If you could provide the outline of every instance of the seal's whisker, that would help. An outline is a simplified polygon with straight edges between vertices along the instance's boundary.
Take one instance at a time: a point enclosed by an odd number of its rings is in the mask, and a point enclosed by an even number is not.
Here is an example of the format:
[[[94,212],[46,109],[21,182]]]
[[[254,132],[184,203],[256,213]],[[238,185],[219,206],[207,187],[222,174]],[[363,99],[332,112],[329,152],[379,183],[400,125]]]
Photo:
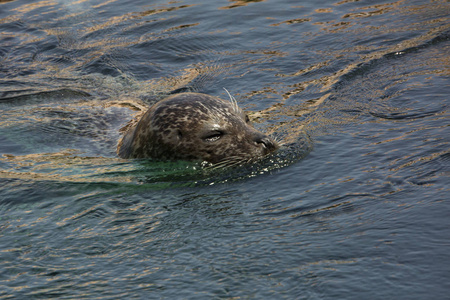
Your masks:
[[[229,92],[226,88],[222,88],[226,91],[230,98],[231,104],[232,102],[233,109],[235,113],[239,113],[239,109],[237,101]]]
[[[284,145],[284,143],[282,137],[277,133],[273,134],[270,134],[270,137],[280,146]]]
[[[208,167],[208,169],[217,169],[222,168],[235,166],[241,164],[246,160],[241,159],[243,158],[242,157],[234,156],[230,156],[232,157],[228,157],[221,161],[217,163],[212,165],[213,166]]]
[[[236,165],[240,163],[240,160],[231,160],[227,159],[227,160],[222,161],[214,165],[214,168],[221,168],[228,167]]]

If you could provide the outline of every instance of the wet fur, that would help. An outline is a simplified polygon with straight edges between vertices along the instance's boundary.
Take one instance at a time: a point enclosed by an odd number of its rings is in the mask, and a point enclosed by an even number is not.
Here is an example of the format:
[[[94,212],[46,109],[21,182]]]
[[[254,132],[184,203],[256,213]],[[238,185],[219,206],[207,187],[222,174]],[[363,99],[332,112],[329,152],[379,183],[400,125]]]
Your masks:
[[[219,98],[204,94],[196,93],[182,93],[167,97],[154,105],[146,112],[138,123],[127,131],[118,145],[117,152],[121,158],[151,158],[161,160],[202,160],[214,164],[226,166],[240,164],[266,155],[276,150],[279,146],[273,139],[253,128],[247,117],[238,106],[236,100],[230,95],[231,101],[225,101]]]

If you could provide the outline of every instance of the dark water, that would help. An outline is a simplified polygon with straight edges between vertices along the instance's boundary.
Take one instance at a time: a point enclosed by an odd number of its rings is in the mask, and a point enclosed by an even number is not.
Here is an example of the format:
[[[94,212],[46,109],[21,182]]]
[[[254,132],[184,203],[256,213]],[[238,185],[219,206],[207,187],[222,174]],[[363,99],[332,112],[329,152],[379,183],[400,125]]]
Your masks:
[[[118,1],[112,0],[46,1],[0,0],[0,299],[330,299],[447,299],[450,292],[450,215],[449,194],[450,148],[449,107],[450,4],[446,1],[289,1]],[[234,170],[205,171],[194,164],[120,160],[114,153],[121,129],[135,114],[172,90],[186,87],[225,98],[225,86],[248,112],[258,128],[283,140],[287,146],[274,157],[255,165]]]

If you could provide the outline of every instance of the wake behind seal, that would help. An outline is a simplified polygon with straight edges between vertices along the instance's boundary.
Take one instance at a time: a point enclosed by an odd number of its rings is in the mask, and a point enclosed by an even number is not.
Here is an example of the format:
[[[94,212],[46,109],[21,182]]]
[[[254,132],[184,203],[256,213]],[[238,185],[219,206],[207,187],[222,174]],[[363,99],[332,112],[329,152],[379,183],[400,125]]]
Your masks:
[[[256,130],[251,124],[248,117],[238,106],[235,99],[230,95],[231,101],[225,101],[219,98],[205,94],[188,92],[172,95],[158,102],[151,107],[134,126],[129,129],[118,143],[117,152],[121,158],[150,158],[160,160],[200,160],[221,166],[237,165],[252,161],[274,152],[279,146],[272,138]]]

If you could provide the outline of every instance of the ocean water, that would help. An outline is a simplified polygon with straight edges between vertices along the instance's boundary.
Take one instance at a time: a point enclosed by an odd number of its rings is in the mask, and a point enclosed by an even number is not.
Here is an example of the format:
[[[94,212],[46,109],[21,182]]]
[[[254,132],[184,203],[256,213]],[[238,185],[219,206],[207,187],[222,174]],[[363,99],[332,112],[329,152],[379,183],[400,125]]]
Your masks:
[[[446,1],[367,1],[359,0],[311,1],[276,0],[218,1],[8,0],[0,2],[0,299],[422,299],[447,299],[450,292],[450,206],[449,202],[450,148],[449,106],[450,102],[450,4]],[[285,146],[275,155],[250,166],[221,170],[208,170],[195,163],[119,159],[115,152],[122,128],[153,103],[176,89],[187,89],[227,98],[225,88],[233,94],[259,130],[277,137]]]

